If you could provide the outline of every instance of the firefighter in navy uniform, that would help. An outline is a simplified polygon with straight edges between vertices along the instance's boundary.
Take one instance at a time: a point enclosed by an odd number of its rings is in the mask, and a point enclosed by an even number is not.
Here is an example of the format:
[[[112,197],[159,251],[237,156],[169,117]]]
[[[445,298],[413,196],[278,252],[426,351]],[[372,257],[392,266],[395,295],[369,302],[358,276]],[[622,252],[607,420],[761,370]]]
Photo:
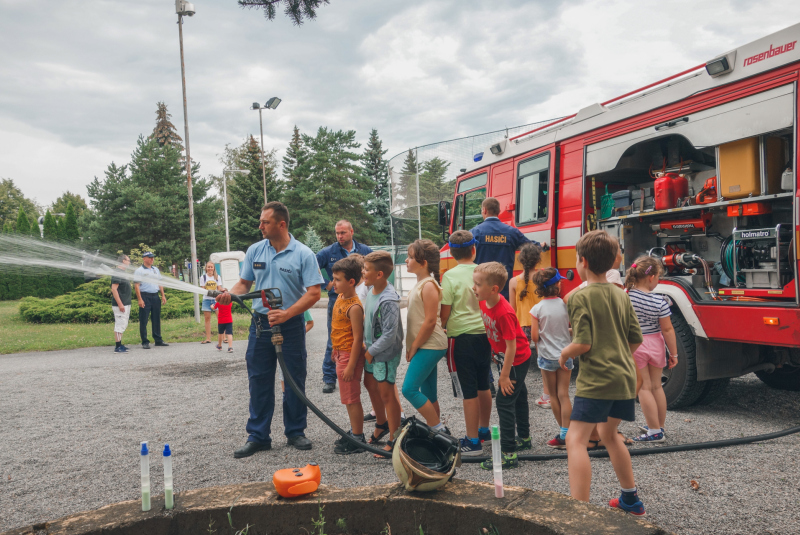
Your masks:
[[[484,221],[470,230],[477,242],[475,263],[480,264],[492,261],[500,262],[505,266],[508,274],[508,281],[513,277],[513,269],[515,261],[515,253],[523,244],[531,242],[539,246],[545,251],[549,250],[549,246],[540,244],[525,237],[521,231],[514,227],[501,222],[499,218],[500,210],[500,205],[497,199],[490,197],[482,201],[481,212]],[[509,298],[508,282],[500,293],[507,299]]]

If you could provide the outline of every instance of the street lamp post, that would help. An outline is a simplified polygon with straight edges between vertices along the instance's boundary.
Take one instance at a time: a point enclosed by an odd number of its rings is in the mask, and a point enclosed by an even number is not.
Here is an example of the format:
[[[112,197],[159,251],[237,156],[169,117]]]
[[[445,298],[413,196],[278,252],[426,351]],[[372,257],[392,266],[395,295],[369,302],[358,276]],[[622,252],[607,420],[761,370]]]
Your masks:
[[[271,97],[263,107],[257,102],[253,102],[251,109],[260,111],[259,112],[261,143],[262,174],[264,197],[264,204],[266,205],[268,201],[267,196],[266,181],[265,166],[264,145],[263,130],[262,109],[276,109],[282,100],[277,97]]]
[[[198,283],[197,258],[194,215],[191,170],[191,164],[188,119],[186,89],[184,56],[182,32],[182,20],[184,16],[192,17],[195,13],[194,5],[184,0],[176,0],[175,6],[178,17],[180,52],[181,70],[185,132],[185,142],[187,182],[189,209],[190,229],[190,240],[192,275],[192,280],[194,284]],[[194,308],[195,321],[200,324],[200,317],[199,294],[193,294]]]
[[[250,174],[250,170],[238,169],[223,169],[223,191],[224,209],[225,221],[226,243],[226,251],[230,253],[229,232],[228,215],[227,198],[226,183],[226,179],[225,175],[228,173],[233,173],[237,172],[246,175]]]

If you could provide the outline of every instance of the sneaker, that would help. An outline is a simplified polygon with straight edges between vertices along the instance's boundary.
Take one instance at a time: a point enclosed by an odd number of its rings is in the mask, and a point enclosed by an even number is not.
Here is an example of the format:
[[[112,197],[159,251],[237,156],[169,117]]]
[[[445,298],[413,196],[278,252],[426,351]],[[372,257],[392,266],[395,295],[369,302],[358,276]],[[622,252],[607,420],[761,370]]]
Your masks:
[[[123,347],[125,346],[121,346],[119,347],[115,347],[114,349],[114,353],[127,353],[127,348]]]
[[[334,453],[341,455],[347,455],[355,453],[359,453],[365,451],[364,448],[360,447],[348,440],[342,439],[342,443],[338,444],[334,449]],[[357,437],[350,432],[350,436],[360,443],[366,444],[364,436]]]
[[[127,346],[123,345],[120,346],[124,349],[124,352],[128,352],[129,350],[129,348]]]
[[[542,408],[546,409],[550,409],[551,407],[551,403],[549,399],[544,399],[543,396],[539,396],[541,397],[536,400],[536,405]]]
[[[470,439],[467,437],[460,439],[460,449],[461,455],[465,457],[480,456],[482,455],[483,451],[480,443],[476,444]]]
[[[506,454],[508,453],[502,453],[502,464],[501,468],[505,470],[510,469],[517,468],[519,464],[518,458],[516,453]],[[489,460],[482,462],[480,466],[486,470],[493,470],[493,462],[490,458]]]
[[[337,446],[346,442],[348,440],[343,437],[341,435],[334,443],[335,446]],[[352,434],[352,430],[351,428],[348,432],[348,434]]]
[[[479,431],[479,435],[478,437],[481,442],[490,441],[491,441],[491,432],[492,431],[488,430],[484,432]]]
[[[551,440],[547,442],[547,446],[557,449],[565,449],[566,445],[565,440],[561,439],[558,435]]]
[[[532,441],[531,437],[523,438],[518,436],[515,438],[516,446],[516,451],[528,450],[532,448]]]
[[[644,442],[651,443],[662,442],[666,439],[663,432],[660,432],[653,435],[649,435],[648,433],[645,433],[632,439],[635,442]]]
[[[638,426],[638,427],[643,433],[647,433],[649,431],[649,427],[645,424],[641,425]],[[663,427],[659,429],[661,429],[661,433],[665,435],[665,431]]]
[[[613,508],[618,508],[626,512],[635,516],[645,516],[646,514],[645,509],[642,502],[638,498],[638,492],[636,495],[637,501],[633,505],[629,505],[624,502],[621,497],[618,499],[613,499],[609,501],[609,506]]]

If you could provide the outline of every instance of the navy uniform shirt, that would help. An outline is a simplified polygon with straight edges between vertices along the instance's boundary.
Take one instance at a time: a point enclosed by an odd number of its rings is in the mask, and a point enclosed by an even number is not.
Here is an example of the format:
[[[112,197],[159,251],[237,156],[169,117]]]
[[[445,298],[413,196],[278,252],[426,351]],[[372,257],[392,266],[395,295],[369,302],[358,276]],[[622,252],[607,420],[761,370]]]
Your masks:
[[[495,261],[499,262],[505,266],[508,274],[508,281],[512,278],[516,250],[524,244],[532,241],[523,235],[521,231],[514,227],[501,222],[498,217],[487,217],[484,221],[470,230],[477,241],[475,263],[480,264]],[[508,282],[501,292],[504,297],[508,298]]]
[[[332,280],[332,268],[335,263],[351,254],[356,253],[365,256],[373,251],[369,246],[359,243],[353,239],[353,247],[352,251],[347,251],[340,245],[338,241],[324,248],[317,253],[316,257],[320,269],[324,269],[327,276],[327,280]],[[336,295],[332,288],[328,295]]]

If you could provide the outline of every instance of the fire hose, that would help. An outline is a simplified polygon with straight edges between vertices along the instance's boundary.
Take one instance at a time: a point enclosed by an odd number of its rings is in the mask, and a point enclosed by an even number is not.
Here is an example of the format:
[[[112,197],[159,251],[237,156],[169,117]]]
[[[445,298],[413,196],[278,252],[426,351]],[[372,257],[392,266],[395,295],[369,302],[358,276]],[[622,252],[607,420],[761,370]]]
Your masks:
[[[257,326],[257,336],[264,331],[270,331],[272,335],[271,341],[275,348],[278,362],[283,372],[284,379],[297,397],[328,426],[342,437],[362,449],[387,458],[391,457],[392,453],[357,440],[337,425],[309,400],[294,380],[285,363],[282,347],[283,339],[279,325],[275,325],[268,329],[261,328],[258,316],[243,301],[247,299],[261,299],[273,309],[281,308],[282,302],[280,290],[273,288],[241,295],[229,294],[232,300],[247,310],[253,318]],[[794,434],[800,433],[800,425],[770,433],[730,439],[628,450],[631,456],[640,456],[728,447],[775,439]],[[518,460],[536,462],[565,459],[569,458],[565,452],[557,454],[526,454],[518,455]],[[491,456],[469,457],[461,457],[462,463],[480,463],[491,459]],[[608,457],[608,452],[604,450],[588,452],[590,457],[601,458]],[[209,290],[208,297],[215,297],[223,293]]]

